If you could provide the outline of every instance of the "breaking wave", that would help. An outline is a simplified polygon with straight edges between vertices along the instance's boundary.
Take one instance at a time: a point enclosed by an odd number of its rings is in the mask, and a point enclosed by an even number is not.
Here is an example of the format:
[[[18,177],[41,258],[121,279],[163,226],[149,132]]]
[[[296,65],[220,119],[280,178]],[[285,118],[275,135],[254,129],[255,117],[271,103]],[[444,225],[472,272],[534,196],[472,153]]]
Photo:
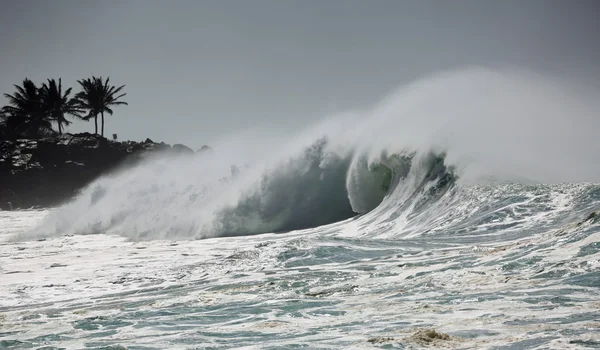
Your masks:
[[[403,221],[406,228],[417,223],[423,228],[436,220],[431,208],[443,212],[465,198],[459,196],[461,188],[485,182],[515,182],[524,183],[583,181],[597,181],[600,173],[600,145],[594,131],[600,130],[595,93],[567,83],[520,70],[474,68],[437,75],[406,86],[370,110],[353,112],[332,116],[288,140],[242,135],[236,135],[215,145],[215,152],[175,158],[157,157],[137,166],[99,179],[87,187],[74,201],[52,211],[40,226],[18,239],[67,234],[115,233],[134,239],[195,239],[219,236],[244,235],[305,229],[343,221],[362,214],[362,222]]]

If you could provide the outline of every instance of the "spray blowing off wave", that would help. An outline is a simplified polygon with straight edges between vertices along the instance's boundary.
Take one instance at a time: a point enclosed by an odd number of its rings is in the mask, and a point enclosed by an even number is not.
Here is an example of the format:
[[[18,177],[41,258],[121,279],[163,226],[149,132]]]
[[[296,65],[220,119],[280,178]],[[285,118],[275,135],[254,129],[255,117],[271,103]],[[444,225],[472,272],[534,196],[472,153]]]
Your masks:
[[[169,239],[218,236],[243,235],[310,228],[345,220],[359,214],[368,212],[378,206],[388,194],[393,192],[401,181],[409,175],[414,155],[382,157],[380,161],[368,163],[363,155],[356,163],[351,153],[343,155],[327,152],[328,139],[320,139],[301,152],[299,156],[291,158],[262,171],[259,176],[253,175],[251,168],[241,169],[233,167],[230,175],[212,183],[199,181],[192,184],[164,176],[166,170],[182,166],[181,162],[190,162],[187,158],[171,159],[156,159],[147,164],[117,175],[99,180],[83,192],[75,201],[53,213],[48,221],[44,224],[47,234],[71,233],[88,234],[113,231],[118,232],[136,232],[136,239],[154,238],[157,231],[163,233],[163,237]],[[432,159],[423,181],[434,181],[445,173],[438,168],[444,157],[427,156]],[[147,178],[153,177],[148,186],[141,186],[136,183],[138,178]],[[236,200],[227,201],[229,195]]]
[[[371,110],[331,117],[315,125],[291,141],[272,143],[245,155],[241,152],[258,144],[251,140],[234,140],[215,145],[216,153],[189,159],[155,159],[123,172],[102,178],[92,184],[74,201],[52,212],[39,228],[29,233],[28,237],[63,234],[117,233],[136,239],[184,239],[283,231],[313,227],[346,219],[358,214],[374,217],[383,213],[392,220],[411,218],[431,206],[453,187],[478,183],[484,179],[543,182],[596,181],[600,173],[600,143],[595,133],[600,127],[596,90],[583,90],[559,81],[520,71],[504,70],[469,69],[433,76],[403,88]],[[240,171],[231,171],[231,164],[238,164]]]

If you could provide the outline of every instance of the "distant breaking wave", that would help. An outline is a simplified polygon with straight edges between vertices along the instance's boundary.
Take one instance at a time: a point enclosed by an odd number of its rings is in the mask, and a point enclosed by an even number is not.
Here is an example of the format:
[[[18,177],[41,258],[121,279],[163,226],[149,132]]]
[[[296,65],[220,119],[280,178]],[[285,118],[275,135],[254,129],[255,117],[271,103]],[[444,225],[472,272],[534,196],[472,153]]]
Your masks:
[[[475,68],[436,75],[404,87],[371,110],[351,112],[327,118],[291,139],[266,142],[262,137],[234,136],[215,146],[215,153],[176,158],[157,157],[137,166],[99,179],[89,186],[73,201],[53,211],[38,228],[17,238],[22,239],[68,234],[87,234],[106,233],[123,235],[133,239],[195,239],[219,236],[244,235],[305,229],[343,221],[362,214],[361,222],[402,223],[401,227],[432,227],[438,215],[464,204],[460,192],[461,187],[493,182],[518,182],[523,183],[597,181],[600,177],[600,144],[595,133],[600,129],[596,93],[563,82],[520,70],[492,70]]]

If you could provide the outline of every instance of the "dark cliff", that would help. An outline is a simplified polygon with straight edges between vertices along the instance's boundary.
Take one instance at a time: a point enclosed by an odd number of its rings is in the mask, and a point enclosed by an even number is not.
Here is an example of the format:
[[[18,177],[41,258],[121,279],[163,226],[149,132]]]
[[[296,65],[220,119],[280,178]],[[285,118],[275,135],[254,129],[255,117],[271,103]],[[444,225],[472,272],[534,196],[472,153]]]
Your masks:
[[[152,154],[160,152],[170,152],[174,154],[194,154],[192,150],[182,145],[171,146],[164,143],[156,143],[148,139],[143,142],[127,141],[123,142],[111,141],[105,138],[87,133],[40,139],[21,139],[13,141],[0,141],[0,209],[5,210],[36,207],[48,207],[58,205],[72,198],[78,191],[98,177],[122,165],[133,164]]]

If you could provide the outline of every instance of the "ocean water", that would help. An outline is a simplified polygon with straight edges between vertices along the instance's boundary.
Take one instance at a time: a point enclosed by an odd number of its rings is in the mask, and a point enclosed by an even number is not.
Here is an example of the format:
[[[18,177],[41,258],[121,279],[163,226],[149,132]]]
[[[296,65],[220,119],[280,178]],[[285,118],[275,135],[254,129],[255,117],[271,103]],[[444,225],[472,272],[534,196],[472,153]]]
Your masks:
[[[595,95],[544,77],[517,72],[473,69],[430,77],[403,88],[372,109],[333,116],[288,140],[239,133],[214,146],[215,152],[188,157],[156,158],[97,180],[66,205],[53,209],[0,212],[0,349],[246,349],[331,348],[581,349],[600,348],[600,145],[595,137],[598,123]]]

